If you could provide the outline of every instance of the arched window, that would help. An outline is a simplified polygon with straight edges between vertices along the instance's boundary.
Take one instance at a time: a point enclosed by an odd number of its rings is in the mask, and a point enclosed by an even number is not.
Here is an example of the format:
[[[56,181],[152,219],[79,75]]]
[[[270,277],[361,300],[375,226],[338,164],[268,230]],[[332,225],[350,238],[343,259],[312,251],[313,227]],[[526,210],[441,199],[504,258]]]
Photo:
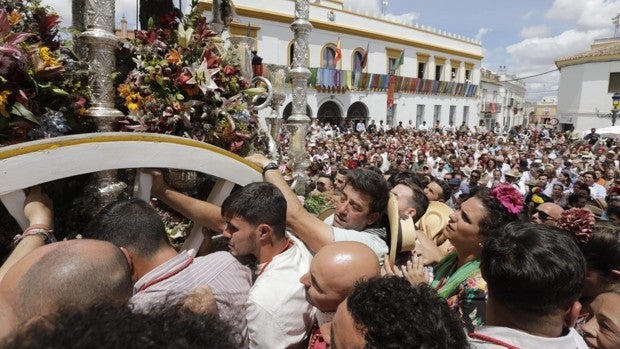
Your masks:
[[[358,77],[364,69],[364,67],[362,67],[362,63],[364,52],[365,51],[361,49],[357,49],[353,52],[352,59],[352,79],[355,83],[356,86],[357,84],[357,79]]]
[[[332,44],[327,44],[323,49],[322,55],[321,66],[323,68],[336,68],[335,55],[336,57],[336,46]]]

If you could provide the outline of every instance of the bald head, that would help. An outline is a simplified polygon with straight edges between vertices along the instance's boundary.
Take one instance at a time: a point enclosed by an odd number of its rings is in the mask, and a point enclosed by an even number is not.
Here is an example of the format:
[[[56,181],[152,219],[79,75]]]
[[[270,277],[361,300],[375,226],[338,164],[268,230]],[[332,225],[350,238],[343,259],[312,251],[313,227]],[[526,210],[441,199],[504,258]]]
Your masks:
[[[309,273],[305,274],[300,281],[306,286],[306,297],[310,303],[323,312],[334,312],[340,303],[350,294],[358,280],[373,277],[380,274],[379,263],[377,256],[370,248],[361,243],[349,241],[330,243],[323,247],[317,252],[312,261]]]
[[[531,219],[532,223],[541,224],[551,226],[557,226],[557,220],[560,216],[564,209],[560,206],[556,204],[552,203],[543,203],[538,205],[535,211],[532,215]]]
[[[0,284],[0,291],[8,292],[15,300],[17,317],[21,323],[35,316],[47,314],[62,308],[82,308],[90,305],[107,302],[126,302],[132,294],[132,286],[129,266],[123,252],[111,243],[93,240],[72,240],[54,243],[38,248],[21,259],[14,267],[10,269]]]

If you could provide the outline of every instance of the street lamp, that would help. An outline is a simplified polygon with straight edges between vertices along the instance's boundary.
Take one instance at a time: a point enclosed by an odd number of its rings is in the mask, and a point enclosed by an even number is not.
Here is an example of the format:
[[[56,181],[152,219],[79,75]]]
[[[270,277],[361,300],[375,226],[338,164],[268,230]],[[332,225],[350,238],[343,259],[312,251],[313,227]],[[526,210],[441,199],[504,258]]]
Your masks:
[[[620,112],[620,93],[618,92],[617,92],[612,95],[612,106],[611,113],[607,114],[599,114],[598,109],[596,111],[596,116],[599,117],[606,118],[610,117],[612,122],[612,126],[615,126],[615,123]]]
[[[611,114],[612,126],[615,126],[615,124],[617,117],[618,113],[620,110],[620,93],[617,92],[612,95],[612,107]]]

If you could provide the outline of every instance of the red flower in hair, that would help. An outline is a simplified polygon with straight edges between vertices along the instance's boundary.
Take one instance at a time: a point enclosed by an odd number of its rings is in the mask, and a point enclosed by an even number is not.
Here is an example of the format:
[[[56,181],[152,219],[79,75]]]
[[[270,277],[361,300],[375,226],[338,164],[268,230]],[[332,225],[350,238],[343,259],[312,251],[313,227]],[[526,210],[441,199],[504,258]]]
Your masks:
[[[502,206],[510,213],[516,215],[520,213],[524,206],[523,198],[519,191],[511,185],[507,184],[501,184],[492,188],[491,191],[490,196],[494,198],[499,201]]]
[[[574,236],[578,243],[586,243],[590,241],[592,237],[592,228],[596,222],[594,214],[589,210],[581,208],[572,208],[562,212],[557,221],[558,226],[562,229],[567,231]]]

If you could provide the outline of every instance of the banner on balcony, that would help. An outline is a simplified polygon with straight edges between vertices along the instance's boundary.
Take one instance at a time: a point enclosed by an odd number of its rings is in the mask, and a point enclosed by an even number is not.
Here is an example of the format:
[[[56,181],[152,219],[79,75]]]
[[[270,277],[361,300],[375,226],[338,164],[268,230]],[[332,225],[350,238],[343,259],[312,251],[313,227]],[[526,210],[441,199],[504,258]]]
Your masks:
[[[390,75],[389,78],[389,82],[387,90],[387,105],[391,108],[394,104],[394,92],[396,80],[396,76],[394,75]]]

